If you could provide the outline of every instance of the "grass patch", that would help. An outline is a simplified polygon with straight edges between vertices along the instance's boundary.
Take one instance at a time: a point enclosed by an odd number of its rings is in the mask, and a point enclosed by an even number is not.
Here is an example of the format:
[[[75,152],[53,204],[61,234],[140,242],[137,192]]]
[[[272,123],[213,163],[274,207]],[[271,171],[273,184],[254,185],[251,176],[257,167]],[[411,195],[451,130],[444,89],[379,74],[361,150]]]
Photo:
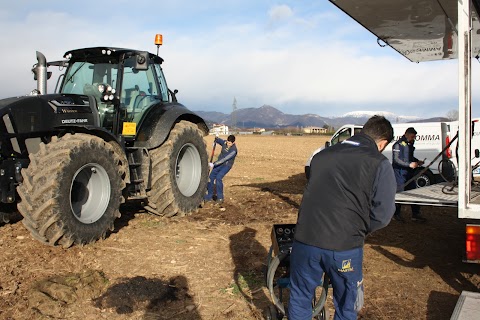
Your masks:
[[[239,273],[237,277],[236,281],[234,281],[226,288],[221,289],[221,292],[231,294],[233,295],[244,294],[250,295],[250,291],[258,288],[263,285],[263,276],[258,275],[254,272],[247,272],[243,273]]]

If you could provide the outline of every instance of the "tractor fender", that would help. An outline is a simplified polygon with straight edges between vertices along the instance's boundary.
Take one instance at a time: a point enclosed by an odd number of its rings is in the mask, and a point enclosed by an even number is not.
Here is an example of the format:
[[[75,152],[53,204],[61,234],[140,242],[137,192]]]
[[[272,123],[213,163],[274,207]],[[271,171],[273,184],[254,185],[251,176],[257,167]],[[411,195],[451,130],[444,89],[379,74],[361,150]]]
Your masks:
[[[121,144],[115,136],[109,131],[101,127],[93,126],[85,125],[87,126],[77,126],[69,125],[67,126],[56,126],[55,128],[56,130],[69,132],[73,134],[76,133],[82,133],[94,135],[99,137],[108,142],[114,141],[115,142],[120,145],[122,145]]]
[[[135,142],[135,147],[139,147],[149,149],[153,149],[163,144],[168,137],[170,132],[176,123],[182,120],[185,120],[196,124],[198,127],[205,135],[208,134],[208,127],[202,118],[182,105],[177,103],[172,103],[168,104],[164,104],[158,107],[150,109],[148,113],[144,117],[140,123]]]

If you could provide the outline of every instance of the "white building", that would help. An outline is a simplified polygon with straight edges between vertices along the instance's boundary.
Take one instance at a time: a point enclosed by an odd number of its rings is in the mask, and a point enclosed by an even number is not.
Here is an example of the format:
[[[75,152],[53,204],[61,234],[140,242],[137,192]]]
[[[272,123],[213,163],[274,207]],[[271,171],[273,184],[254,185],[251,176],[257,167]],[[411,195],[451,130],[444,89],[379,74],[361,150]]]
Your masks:
[[[309,126],[311,127],[306,127],[303,129],[304,133],[310,133],[315,134],[324,133],[328,132],[326,128],[316,127]]]
[[[228,135],[229,133],[229,129],[227,125],[214,124],[212,128],[210,129],[209,134],[212,135]]]

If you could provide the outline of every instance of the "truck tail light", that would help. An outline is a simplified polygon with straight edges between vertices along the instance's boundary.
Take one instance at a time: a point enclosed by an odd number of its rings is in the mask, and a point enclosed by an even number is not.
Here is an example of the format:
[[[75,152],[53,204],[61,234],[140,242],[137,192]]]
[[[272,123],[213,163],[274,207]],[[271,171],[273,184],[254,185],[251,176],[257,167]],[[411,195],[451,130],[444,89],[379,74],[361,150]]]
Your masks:
[[[469,262],[480,262],[480,225],[476,225],[466,224],[466,260]]]
[[[453,156],[452,155],[450,147],[448,147],[445,152],[447,158],[449,159]],[[450,137],[448,135],[446,138],[446,145],[449,145],[450,141]]]

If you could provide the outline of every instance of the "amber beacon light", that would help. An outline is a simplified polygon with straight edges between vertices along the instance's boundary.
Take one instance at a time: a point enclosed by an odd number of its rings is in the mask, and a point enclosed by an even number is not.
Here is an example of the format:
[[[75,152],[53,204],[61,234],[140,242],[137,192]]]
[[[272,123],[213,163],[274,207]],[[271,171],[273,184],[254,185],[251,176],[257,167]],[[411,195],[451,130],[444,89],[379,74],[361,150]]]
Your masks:
[[[157,57],[159,53],[159,48],[163,43],[163,38],[162,34],[156,34],[155,39],[155,44],[157,47]]]
[[[159,46],[163,44],[163,38],[162,34],[156,34],[155,39],[155,45]]]

